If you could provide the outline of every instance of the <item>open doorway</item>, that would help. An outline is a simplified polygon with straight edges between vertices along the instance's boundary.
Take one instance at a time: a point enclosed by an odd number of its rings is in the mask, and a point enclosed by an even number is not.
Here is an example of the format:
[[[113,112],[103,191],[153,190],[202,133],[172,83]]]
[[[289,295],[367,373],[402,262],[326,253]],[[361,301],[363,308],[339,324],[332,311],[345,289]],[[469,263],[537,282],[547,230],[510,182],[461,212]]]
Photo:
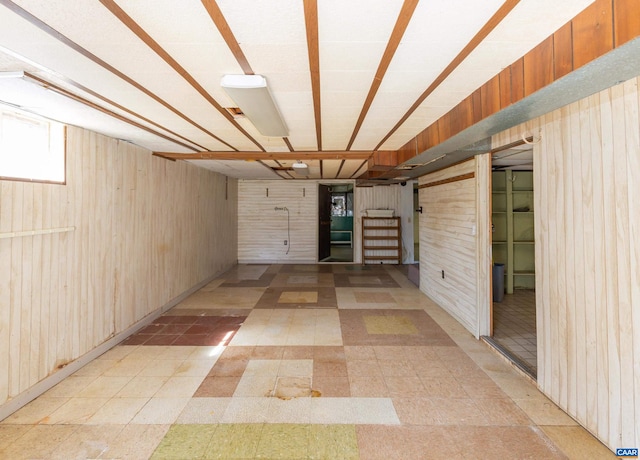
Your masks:
[[[354,231],[353,216],[353,203],[354,197],[353,184],[319,184],[319,234],[318,261],[323,262],[342,262],[349,263],[353,262]]]
[[[492,335],[489,339],[490,343],[510,359],[516,365],[535,379],[537,375],[537,343],[535,287],[534,195],[532,151],[528,145],[514,151],[504,151],[494,155],[492,163],[492,250],[494,267],[493,272]]]

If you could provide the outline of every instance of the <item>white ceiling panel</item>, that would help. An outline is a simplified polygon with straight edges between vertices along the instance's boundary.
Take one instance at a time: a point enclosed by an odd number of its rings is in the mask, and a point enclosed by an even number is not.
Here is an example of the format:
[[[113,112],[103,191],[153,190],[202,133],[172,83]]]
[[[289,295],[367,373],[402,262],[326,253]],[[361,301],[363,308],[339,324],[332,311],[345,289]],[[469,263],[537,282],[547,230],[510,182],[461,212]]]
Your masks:
[[[232,160],[199,160],[195,161],[187,160],[194,164],[230,177],[236,178],[260,180],[279,179],[279,176],[264,165],[259,162],[254,161]]]

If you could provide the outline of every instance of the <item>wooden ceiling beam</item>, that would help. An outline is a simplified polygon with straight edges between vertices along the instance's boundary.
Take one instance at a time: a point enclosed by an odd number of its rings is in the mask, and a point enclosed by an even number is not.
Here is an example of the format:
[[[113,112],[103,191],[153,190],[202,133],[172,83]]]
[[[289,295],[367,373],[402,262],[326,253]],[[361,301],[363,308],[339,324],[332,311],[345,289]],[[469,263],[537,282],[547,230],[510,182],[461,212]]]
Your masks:
[[[379,149],[400,127],[418,108],[428,96],[432,94],[453,72],[484,40],[506,17],[517,5],[520,0],[506,0],[504,3],[490,19],[449,64],[420,96],[397,123],[382,139],[375,148],[375,150]]]
[[[317,145],[318,150],[322,150],[321,102],[320,91],[320,75],[319,52],[318,23],[318,19],[317,0],[304,0],[304,11],[307,41],[310,72],[314,110]]]
[[[317,151],[283,152],[231,151],[218,152],[210,151],[202,151],[204,152],[192,153],[156,152],[152,155],[168,159],[177,160],[242,160],[249,161],[272,160],[367,160],[373,155],[374,151]]]
[[[388,68],[395,53],[417,6],[419,0],[405,0],[402,7],[391,35],[377,70],[375,74],[368,94],[346,149],[349,150],[353,145],[366,116],[371,106]]]

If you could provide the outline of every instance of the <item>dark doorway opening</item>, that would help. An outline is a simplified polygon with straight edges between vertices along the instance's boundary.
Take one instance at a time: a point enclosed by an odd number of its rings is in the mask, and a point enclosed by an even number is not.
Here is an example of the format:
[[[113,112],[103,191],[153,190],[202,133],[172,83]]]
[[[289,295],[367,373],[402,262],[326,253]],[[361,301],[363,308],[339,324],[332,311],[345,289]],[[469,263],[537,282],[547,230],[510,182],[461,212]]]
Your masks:
[[[318,261],[323,262],[353,262],[354,231],[353,220],[353,184],[319,184],[319,234]]]

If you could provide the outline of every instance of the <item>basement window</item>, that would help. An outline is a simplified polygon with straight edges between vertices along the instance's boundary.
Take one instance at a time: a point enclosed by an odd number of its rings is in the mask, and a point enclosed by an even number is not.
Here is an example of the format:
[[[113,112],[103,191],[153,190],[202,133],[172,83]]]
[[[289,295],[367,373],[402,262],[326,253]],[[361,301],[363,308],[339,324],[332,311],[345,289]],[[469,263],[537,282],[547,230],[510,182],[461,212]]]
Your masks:
[[[65,183],[65,133],[63,124],[55,122],[29,114],[0,108],[0,179],[53,183]]]

